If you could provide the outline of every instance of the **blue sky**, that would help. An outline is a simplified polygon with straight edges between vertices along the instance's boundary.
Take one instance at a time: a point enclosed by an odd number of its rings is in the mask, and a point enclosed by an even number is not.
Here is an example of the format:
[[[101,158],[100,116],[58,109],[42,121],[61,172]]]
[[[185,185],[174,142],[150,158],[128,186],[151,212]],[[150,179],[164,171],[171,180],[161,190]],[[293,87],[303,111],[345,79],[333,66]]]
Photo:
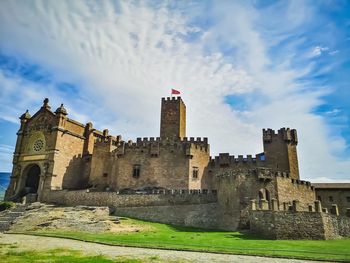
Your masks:
[[[302,178],[320,182],[350,180],[349,86],[350,54],[350,1],[342,1],[149,1],[12,1],[2,0],[0,7],[0,171],[9,171],[19,123],[18,117],[27,109],[33,114],[39,109],[45,97],[49,97],[53,109],[64,103],[70,117],[84,123],[92,121],[97,129],[108,128],[113,135],[121,135],[125,139],[159,135],[160,98],[168,95],[171,88],[180,89],[188,111],[188,136],[210,137],[212,156],[224,151],[233,154],[254,154],[262,151],[261,129],[289,127],[298,129],[299,140],[298,151]]]

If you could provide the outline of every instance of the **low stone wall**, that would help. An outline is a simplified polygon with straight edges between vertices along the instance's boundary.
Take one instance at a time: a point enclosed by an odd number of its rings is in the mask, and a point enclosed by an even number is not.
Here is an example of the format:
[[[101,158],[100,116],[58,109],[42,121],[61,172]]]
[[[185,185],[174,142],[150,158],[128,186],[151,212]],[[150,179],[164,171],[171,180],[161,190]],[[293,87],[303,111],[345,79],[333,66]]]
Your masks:
[[[182,205],[164,206],[140,207],[116,207],[115,214],[119,216],[122,216],[140,219],[150,221],[182,226],[194,227],[210,229],[218,229],[218,222],[220,215],[216,202],[211,204]]]
[[[118,194],[114,192],[88,192],[85,190],[73,191],[61,190],[59,191],[52,191],[48,192],[46,202],[55,204],[71,206],[81,205],[92,206],[108,206],[114,208],[117,215],[163,223],[182,226],[187,226],[210,229],[237,230],[239,223],[240,214],[239,211],[227,211],[217,204],[217,194],[191,193],[163,194]]]
[[[178,194],[118,194],[114,192],[88,192],[85,190],[70,191],[64,190],[58,191],[51,191],[48,193],[46,202],[55,204],[75,206],[76,205],[104,206],[125,207],[157,206],[176,205],[204,204],[217,202],[217,198],[215,194],[189,194],[191,193]]]
[[[339,216],[337,219],[339,235],[345,237],[350,237],[350,219],[349,217]]]
[[[342,237],[350,237],[350,218],[340,216],[336,216],[325,213],[313,212],[277,211],[270,211],[256,210],[254,211],[250,211],[250,229],[252,233],[255,233],[271,239],[332,239]]]

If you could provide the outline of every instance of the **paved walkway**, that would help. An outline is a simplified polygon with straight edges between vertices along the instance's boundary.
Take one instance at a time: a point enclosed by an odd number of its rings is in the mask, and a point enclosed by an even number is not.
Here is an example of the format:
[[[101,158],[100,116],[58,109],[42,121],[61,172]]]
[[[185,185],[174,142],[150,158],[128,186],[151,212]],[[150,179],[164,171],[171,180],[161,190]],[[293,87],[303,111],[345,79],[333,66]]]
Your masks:
[[[273,258],[237,255],[218,254],[212,253],[190,252],[155,249],[126,247],[106,245],[73,240],[69,239],[60,238],[44,237],[27,235],[11,234],[0,234],[0,244],[15,244],[23,250],[44,250],[60,248],[66,248],[80,251],[85,254],[94,255],[102,255],[111,258],[122,256],[141,259],[156,256],[161,261],[168,262],[166,261],[205,262],[240,262],[238,263],[246,262],[250,263],[261,262],[275,263],[280,262],[292,262],[296,263],[303,262],[316,262],[314,261],[309,261],[289,259]]]

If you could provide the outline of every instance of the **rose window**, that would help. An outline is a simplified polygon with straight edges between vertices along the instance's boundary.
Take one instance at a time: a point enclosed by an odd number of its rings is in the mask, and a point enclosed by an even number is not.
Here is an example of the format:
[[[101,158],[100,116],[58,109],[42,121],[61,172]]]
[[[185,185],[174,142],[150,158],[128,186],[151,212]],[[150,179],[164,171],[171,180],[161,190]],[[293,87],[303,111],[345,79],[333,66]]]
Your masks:
[[[44,141],[41,139],[39,139],[35,141],[33,145],[33,150],[37,152],[41,151],[43,149],[44,145]]]

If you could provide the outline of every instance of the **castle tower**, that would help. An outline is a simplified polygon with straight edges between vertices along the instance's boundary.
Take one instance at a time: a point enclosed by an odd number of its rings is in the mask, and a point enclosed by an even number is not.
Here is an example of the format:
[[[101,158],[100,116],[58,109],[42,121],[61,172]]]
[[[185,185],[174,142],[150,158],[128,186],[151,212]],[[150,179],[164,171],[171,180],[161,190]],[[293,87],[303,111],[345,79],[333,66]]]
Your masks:
[[[278,131],[277,135],[274,130],[271,129],[263,130],[263,137],[264,151],[266,158],[266,163],[269,168],[271,168],[283,171],[287,171],[290,173],[290,177],[294,179],[299,179],[299,171],[298,164],[297,151],[296,147],[298,142],[297,136],[297,132],[295,129],[283,128]]]
[[[186,137],[186,107],[184,103],[180,97],[173,97],[171,98],[162,98],[161,111],[160,135],[161,138],[177,138],[182,137],[180,138]]]

